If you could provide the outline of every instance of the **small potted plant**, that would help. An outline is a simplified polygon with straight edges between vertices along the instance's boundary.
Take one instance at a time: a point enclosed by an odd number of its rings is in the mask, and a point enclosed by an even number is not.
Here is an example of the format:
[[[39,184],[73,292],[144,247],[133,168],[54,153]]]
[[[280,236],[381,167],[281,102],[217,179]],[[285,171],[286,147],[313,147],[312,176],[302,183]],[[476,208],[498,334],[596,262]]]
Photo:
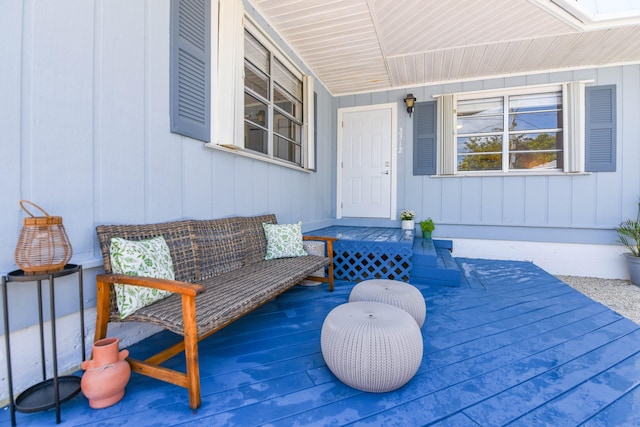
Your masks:
[[[618,234],[619,241],[630,251],[624,254],[627,261],[627,265],[631,281],[635,285],[640,286],[640,202],[638,202],[638,212],[635,220],[628,219],[619,224],[615,229]]]
[[[405,209],[400,212],[400,218],[402,221],[402,230],[409,230],[413,231],[415,226],[414,219],[416,215],[414,211],[412,210]]]
[[[429,218],[422,220],[419,224],[422,232],[423,238],[427,239],[431,239],[431,235],[433,230],[435,229],[435,225],[432,219],[429,216]]]

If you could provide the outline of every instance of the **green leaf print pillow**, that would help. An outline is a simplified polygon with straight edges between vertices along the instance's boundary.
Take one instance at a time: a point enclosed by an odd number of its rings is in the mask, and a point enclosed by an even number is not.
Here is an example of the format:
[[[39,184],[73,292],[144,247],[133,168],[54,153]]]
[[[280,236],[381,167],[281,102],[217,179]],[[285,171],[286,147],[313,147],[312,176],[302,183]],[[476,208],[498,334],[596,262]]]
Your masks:
[[[302,230],[301,232],[302,221],[295,224],[274,224],[262,223],[264,229],[267,242],[267,246],[265,260],[280,258],[304,256],[308,255],[303,248]]]
[[[169,249],[164,238],[160,236],[151,239],[139,241],[133,241],[117,238],[111,238],[110,256],[113,273],[175,280],[175,276]],[[140,308],[150,305],[171,295],[171,292],[139,286],[114,284],[118,309],[121,318],[125,318]]]

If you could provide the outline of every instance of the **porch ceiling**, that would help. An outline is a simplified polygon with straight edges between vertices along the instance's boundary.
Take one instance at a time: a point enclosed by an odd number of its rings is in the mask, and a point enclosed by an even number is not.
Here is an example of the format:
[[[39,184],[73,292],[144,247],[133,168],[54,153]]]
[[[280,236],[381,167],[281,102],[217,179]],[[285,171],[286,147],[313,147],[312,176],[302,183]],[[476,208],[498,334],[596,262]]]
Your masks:
[[[617,20],[603,21],[558,7],[559,0],[485,0],[481,1],[405,0],[250,0],[256,9],[294,50],[334,95],[384,90],[435,83],[581,67],[640,62],[640,22],[637,11],[617,15]]]

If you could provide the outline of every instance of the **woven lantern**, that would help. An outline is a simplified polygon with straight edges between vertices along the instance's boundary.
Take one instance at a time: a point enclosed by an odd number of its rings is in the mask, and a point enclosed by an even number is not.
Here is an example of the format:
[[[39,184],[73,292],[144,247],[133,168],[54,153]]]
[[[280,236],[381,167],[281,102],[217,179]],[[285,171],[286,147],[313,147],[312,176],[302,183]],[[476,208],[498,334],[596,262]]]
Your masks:
[[[51,216],[39,206],[27,200],[20,200],[20,206],[31,217],[25,218],[15,251],[15,260],[19,267],[27,274],[44,274],[61,271],[71,258],[72,254],[72,248],[62,222],[62,217],[56,216]],[[34,216],[24,205],[29,204],[42,212],[46,216]]]

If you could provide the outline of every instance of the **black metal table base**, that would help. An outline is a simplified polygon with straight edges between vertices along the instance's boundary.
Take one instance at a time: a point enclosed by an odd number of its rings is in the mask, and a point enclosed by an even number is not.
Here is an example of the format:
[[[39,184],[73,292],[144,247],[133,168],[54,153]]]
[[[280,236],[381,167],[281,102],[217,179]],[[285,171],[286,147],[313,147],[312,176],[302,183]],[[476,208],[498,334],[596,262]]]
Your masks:
[[[56,407],[55,386],[55,380],[52,378],[34,385],[23,392],[16,398],[15,403],[16,410],[26,413],[38,412],[54,408]],[[58,377],[59,403],[63,403],[72,398],[80,392],[80,388],[81,378],[76,376],[63,376]]]
[[[77,395],[80,390],[80,376],[58,376],[56,326],[54,284],[54,279],[77,273],[78,277],[80,324],[82,355],[82,362],[85,358],[84,315],[82,265],[67,264],[62,271],[43,274],[27,275],[21,269],[8,273],[6,277],[2,277],[2,287],[6,354],[7,364],[7,381],[8,385],[11,416],[11,425],[16,426],[15,412],[35,412],[55,408],[57,424],[61,422],[60,411],[60,404]],[[42,381],[25,390],[14,400],[11,362],[8,293],[7,288],[9,282],[37,282],[38,311],[42,373]],[[44,324],[42,289],[42,280],[47,280],[49,284],[49,305],[51,332],[51,345],[53,372],[53,378],[46,379]]]

